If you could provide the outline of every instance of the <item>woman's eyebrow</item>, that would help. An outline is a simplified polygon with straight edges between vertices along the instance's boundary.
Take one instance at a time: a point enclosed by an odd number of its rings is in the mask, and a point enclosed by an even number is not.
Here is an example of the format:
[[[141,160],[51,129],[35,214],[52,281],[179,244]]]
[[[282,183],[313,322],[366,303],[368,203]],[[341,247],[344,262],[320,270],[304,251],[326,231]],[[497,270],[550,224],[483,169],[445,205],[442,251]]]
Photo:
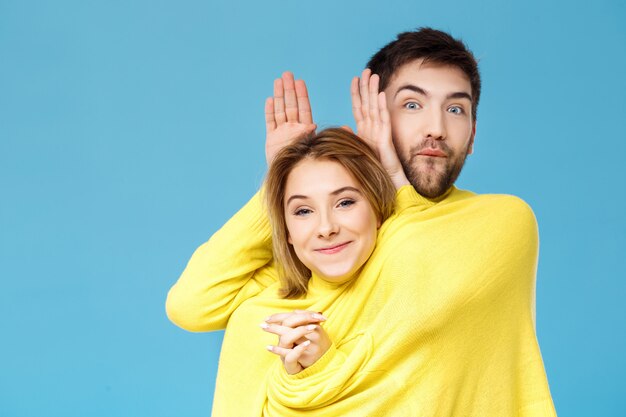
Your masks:
[[[337,195],[343,192],[348,191],[352,191],[361,194],[363,193],[357,188],[350,186],[346,186],[335,190],[330,193],[332,195]],[[286,205],[287,204],[289,204],[292,200],[297,199],[308,199],[309,197],[305,195],[296,194],[291,196],[287,199]]]
[[[292,200],[297,199],[305,199],[310,198],[304,195],[293,195],[289,197],[286,203],[287,204],[289,204]]]
[[[331,195],[336,195],[341,193],[345,191],[353,191],[358,193],[361,194],[361,191],[358,189],[354,187],[350,186],[344,186],[346,187],[342,187],[332,192]]]

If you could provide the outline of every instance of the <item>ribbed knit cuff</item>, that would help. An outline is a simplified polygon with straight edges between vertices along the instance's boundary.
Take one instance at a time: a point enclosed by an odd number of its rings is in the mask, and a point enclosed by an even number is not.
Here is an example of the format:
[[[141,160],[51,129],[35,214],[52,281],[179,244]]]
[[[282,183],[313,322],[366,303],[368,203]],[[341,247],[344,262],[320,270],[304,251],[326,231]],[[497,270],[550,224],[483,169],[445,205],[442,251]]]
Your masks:
[[[336,354],[336,348],[333,343],[329,348],[314,364],[307,368],[296,374],[291,375],[287,374],[287,378],[296,379],[303,379],[307,377],[311,376],[318,372],[323,370],[332,360]]]

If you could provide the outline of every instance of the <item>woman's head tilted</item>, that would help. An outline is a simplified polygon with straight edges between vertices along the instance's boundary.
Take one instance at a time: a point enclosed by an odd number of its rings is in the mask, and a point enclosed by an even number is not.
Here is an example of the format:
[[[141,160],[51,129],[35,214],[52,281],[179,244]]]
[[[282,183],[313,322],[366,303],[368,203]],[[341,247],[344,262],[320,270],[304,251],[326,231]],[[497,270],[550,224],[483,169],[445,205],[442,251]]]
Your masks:
[[[375,246],[377,227],[392,214],[395,197],[395,189],[373,151],[355,135],[342,129],[334,128],[325,130],[312,137],[303,139],[281,150],[273,160],[266,181],[266,200],[273,231],[274,256],[282,279],[282,295],[286,298],[294,298],[306,293],[308,280],[313,272],[324,280],[340,283],[351,279],[369,257]]]

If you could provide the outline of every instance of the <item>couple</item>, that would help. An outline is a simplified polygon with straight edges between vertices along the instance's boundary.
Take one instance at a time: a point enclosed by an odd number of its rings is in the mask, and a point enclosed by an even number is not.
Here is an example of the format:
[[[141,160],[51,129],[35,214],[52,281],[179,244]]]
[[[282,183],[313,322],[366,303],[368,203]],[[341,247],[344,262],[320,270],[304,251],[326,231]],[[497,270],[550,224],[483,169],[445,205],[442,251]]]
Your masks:
[[[329,129],[315,135],[305,84],[286,73],[274,85],[274,96],[266,102],[268,176],[263,189],[197,251],[168,295],[167,312],[172,321],[191,332],[225,329],[212,415],[220,416],[555,416],[534,327],[534,292],[538,245],[537,226],[532,211],[521,199],[504,195],[477,195],[452,186],[473,146],[480,81],[477,63],[463,43],[440,31],[426,28],[402,34],[376,54],[350,88],[359,138],[342,129]]]

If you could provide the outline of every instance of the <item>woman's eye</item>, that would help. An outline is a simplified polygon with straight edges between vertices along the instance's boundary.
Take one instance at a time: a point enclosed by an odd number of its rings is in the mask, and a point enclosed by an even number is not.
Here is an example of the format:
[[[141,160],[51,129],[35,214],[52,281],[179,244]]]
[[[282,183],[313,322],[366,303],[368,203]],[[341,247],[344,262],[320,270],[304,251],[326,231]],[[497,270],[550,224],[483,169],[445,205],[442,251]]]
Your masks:
[[[411,110],[415,110],[419,109],[419,104],[415,102],[409,102],[404,105],[404,107],[407,109]]]
[[[355,204],[355,201],[351,199],[346,199],[341,201],[340,201],[338,205],[340,207],[350,207],[351,205]]]
[[[450,106],[452,107],[448,108],[448,112],[455,114],[463,114],[464,112],[463,108],[459,106]]]
[[[304,216],[311,213],[312,212],[310,209],[306,208],[300,208],[296,210],[295,209],[294,215],[299,216]]]

